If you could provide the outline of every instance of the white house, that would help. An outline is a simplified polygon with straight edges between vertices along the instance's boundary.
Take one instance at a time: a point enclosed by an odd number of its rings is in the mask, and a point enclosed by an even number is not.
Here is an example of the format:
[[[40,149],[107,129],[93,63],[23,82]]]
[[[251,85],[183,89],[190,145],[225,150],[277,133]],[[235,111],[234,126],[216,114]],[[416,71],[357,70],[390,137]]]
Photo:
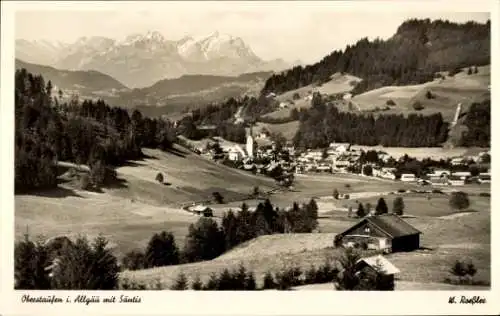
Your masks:
[[[450,175],[453,177],[455,177],[461,180],[465,180],[469,177],[471,177],[471,173],[469,172],[455,172]]]
[[[448,184],[454,186],[460,186],[465,185],[465,180],[457,177],[452,176],[448,181]]]
[[[352,98],[352,94],[350,93],[345,93],[343,96],[343,100],[350,100]]]
[[[408,182],[416,181],[416,178],[414,174],[410,173],[405,173],[401,175],[401,181]]]

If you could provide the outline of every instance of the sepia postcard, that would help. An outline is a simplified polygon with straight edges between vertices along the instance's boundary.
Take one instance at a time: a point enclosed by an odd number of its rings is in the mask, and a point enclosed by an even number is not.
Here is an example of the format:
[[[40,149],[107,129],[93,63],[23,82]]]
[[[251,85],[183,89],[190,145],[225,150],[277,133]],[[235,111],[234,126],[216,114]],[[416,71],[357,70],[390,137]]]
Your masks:
[[[1,154],[2,236],[0,314],[5,315],[360,315],[425,315],[484,315],[500,313],[498,214],[494,214],[494,155],[493,100],[499,100],[499,1],[414,1],[1,1]]]

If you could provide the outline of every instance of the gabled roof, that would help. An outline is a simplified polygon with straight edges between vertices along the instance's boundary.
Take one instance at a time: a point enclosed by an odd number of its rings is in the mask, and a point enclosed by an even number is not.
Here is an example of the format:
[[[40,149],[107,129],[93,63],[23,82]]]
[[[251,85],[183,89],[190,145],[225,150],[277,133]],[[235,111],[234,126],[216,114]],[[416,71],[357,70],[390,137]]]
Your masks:
[[[398,216],[393,214],[385,214],[381,215],[371,216],[364,218],[359,222],[339,235],[344,236],[352,230],[357,227],[358,227],[364,223],[368,222],[379,228],[385,234],[392,238],[406,236],[408,235],[421,234],[421,232]]]
[[[377,256],[368,257],[359,259],[357,263],[361,263],[362,262],[366,263],[369,267],[380,269],[378,272],[382,274],[389,275],[400,273],[400,270],[396,267],[387,259],[381,255],[375,255]]]

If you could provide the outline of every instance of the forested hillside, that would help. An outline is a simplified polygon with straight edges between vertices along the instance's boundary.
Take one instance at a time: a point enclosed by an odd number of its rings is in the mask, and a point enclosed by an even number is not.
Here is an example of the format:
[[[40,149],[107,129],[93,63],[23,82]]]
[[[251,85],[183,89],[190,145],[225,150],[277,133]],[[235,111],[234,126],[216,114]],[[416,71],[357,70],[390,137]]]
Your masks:
[[[314,83],[321,83],[327,81],[335,72],[348,73],[364,79],[354,87],[353,93],[358,94],[365,91],[389,85],[406,85],[422,83],[433,79],[437,71],[454,71],[458,68],[473,65],[485,65],[490,63],[490,22],[483,24],[472,22],[460,24],[440,20],[432,21],[428,19],[423,20],[413,19],[405,22],[398,28],[394,36],[387,40],[378,39],[370,41],[366,38],[360,40],[353,45],[349,45],[342,51],[336,50],[317,63],[303,67],[299,66],[282,73],[273,75],[267,81],[261,93],[274,92],[278,94]]]
[[[377,145],[401,147],[429,147],[438,146],[447,139],[448,123],[444,122],[440,113],[427,116],[411,114],[406,117],[402,115],[380,115],[375,118],[372,114],[359,114],[339,111],[334,105],[326,103],[319,94],[315,94],[312,103],[312,108],[299,113],[300,124],[294,140],[295,144],[300,147],[311,148],[325,148],[332,142],[346,142],[359,145]]]
[[[56,164],[58,160],[90,165],[91,171],[91,182],[96,185],[102,184],[112,174],[112,166],[120,165],[129,159],[135,159],[142,156],[141,147],[157,147],[168,150],[173,141],[173,128],[171,122],[155,119],[143,118],[140,112],[136,111],[130,116],[126,110],[106,105],[103,101],[84,101],[80,105],[76,99],[70,102],[60,103],[57,96],[51,96],[52,84],[49,80],[46,84],[44,77],[34,75],[24,69],[15,71],[15,191],[23,191],[35,188],[52,187],[57,186],[57,175]]]

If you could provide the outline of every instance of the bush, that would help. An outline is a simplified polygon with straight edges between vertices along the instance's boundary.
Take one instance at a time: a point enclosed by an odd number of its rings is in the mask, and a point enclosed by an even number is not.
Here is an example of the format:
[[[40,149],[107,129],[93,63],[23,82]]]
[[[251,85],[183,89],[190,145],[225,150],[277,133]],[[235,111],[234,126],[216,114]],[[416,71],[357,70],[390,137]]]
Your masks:
[[[224,202],[224,197],[218,192],[213,192],[212,195],[216,203],[221,204],[225,203]]]
[[[296,100],[300,99],[300,94],[296,92],[294,93],[292,98],[294,99],[292,100]]]
[[[434,95],[430,92],[432,91],[427,91],[426,94],[426,98],[429,99],[433,99],[434,97]]]
[[[122,267],[129,270],[137,270],[144,269],[146,265],[145,258],[145,254],[141,251],[137,250],[133,250],[125,254],[124,258],[122,260]]]
[[[339,191],[336,189],[334,189],[333,194],[333,198],[335,199],[339,199]]]
[[[349,199],[350,197],[350,195],[348,194],[344,194],[344,199]]]
[[[348,189],[352,188],[351,187],[351,186],[348,182],[346,185],[345,183],[345,188]]]
[[[488,192],[482,192],[478,194],[480,195],[478,196],[485,197],[489,197],[492,195]]]
[[[432,193],[439,194],[444,194],[444,192],[442,190],[438,189],[434,189],[433,188]]]
[[[453,192],[450,197],[449,202],[450,206],[454,209],[458,210],[462,210],[468,208],[470,204],[469,198],[467,193],[458,191],[460,192]]]
[[[398,189],[398,191],[396,192],[401,193],[406,193],[406,189]]]
[[[162,174],[163,173],[158,173],[155,178],[156,181],[162,183],[164,182],[164,178]]]
[[[394,106],[397,104],[391,99],[390,99],[386,101],[386,105],[390,106]]]
[[[372,176],[373,174],[373,169],[371,165],[365,165],[363,168],[363,174],[367,176]]]
[[[413,103],[413,106],[414,110],[419,111],[424,109],[424,107],[421,103],[420,101],[417,101]]]
[[[128,279],[127,278],[123,278],[120,283],[119,285],[119,289],[122,290],[134,290],[132,291],[141,290],[147,290],[147,289],[146,285],[137,281]]]

